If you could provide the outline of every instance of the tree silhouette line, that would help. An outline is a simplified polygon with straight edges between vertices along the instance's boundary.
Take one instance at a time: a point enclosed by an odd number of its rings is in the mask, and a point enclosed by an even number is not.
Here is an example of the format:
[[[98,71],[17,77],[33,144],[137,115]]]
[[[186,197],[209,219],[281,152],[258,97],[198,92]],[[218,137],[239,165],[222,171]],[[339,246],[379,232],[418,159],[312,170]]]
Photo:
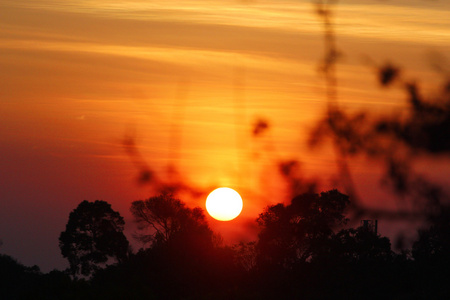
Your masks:
[[[421,230],[411,250],[398,253],[392,252],[390,240],[365,223],[357,228],[347,227],[347,214],[352,199],[336,190],[317,193],[304,193],[293,198],[289,204],[280,203],[266,207],[256,220],[260,230],[256,241],[228,246],[210,229],[202,208],[190,208],[182,201],[167,193],[132,203],[130,209],[139,229],[133,237],[143,245],[137,252],[132,252],[124,233],[124,220],[106,201],[82,202],[70,213],[68,223],[59,240],[62,255],[68,259],[69,267],[64,271],[54,271],[44,274],[36,267],[25,267],[7,255],[0,256],[1,288],[2,299],[331,299],[444,299],[450,295],[449,281],[450,277],[450,226],[448,218],[438,220],[427,230]]]

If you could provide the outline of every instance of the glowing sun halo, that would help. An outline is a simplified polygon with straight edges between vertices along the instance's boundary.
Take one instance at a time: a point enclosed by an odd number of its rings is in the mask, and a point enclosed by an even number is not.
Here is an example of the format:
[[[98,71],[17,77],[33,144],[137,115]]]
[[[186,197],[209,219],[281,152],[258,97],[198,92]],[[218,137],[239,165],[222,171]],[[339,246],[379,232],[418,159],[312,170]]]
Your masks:
[[[242,211],[243,203],[241,196],[234,190],[230,188],[225,187],[221,187],[216,189],[209,194],[206,200],[206,209],[211,216],[215,219],[222,221],[228,221],[233,219],[237,217],[240,213]]]

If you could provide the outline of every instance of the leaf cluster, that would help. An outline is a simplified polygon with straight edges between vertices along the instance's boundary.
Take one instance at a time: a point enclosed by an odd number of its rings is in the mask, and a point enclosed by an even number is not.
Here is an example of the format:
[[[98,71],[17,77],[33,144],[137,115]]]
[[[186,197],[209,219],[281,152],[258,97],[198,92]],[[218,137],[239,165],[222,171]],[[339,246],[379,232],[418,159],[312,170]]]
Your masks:
[[[297,262],[304,262],[311,258],[315,251],[314,247],[316,242],[330,237],[335,227],[345,224],[347,220],[344,214],[346,208],[349,203],[349,197],[335,190],[331,190],[320,194],[309,193],[300,195],[294,198],[289,205],[280,204],[270,206],[260,215],[257,221],[261,229],[257,246],[258,250],[259,260],[270,264],[273,263],[279,264],[284,267]]]
[[[104,201],[97,200],[94,202],[89,202],[85,200],[79,204],[77,208],[72,211],[69,216],[69,220],[66,226],[66,230],[62,232],[59,238],[59,245],[63,256],[69,260],[70,267],[70,271],[73,275],[78,274],[89,276],[98,269],[100,264],[105,264],[111,259],[119,261],[126,257],[129,243],[123,233],[125,222],[118,212],[112,210],[111,205]]]

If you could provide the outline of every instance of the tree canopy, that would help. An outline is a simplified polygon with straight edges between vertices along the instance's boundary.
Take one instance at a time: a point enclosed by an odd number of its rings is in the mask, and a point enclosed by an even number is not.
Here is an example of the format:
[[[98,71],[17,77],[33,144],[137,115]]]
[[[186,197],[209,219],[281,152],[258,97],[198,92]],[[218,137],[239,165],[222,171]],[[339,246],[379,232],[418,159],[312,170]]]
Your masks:
[[[37,267],[27,268],[9,257],[1,255],[0,277],[8,299],[228,299],[331,299],[381,299],[388,295],[390,299],[416,298],[447,299],[450,293],[447,287],[448,277],[448,218],[444,218],[420,234],[418,242],[414,244],[412,254],[415,260],[407,253],[397,254],[392,251],[389,239],[381,236],[370,225],[354,228],[344,227],[346,209],[349,204],[349,197],[335,190],[325,192],[302,194],[292,199],[289,204],[277,204],[266,208],[259,216],[260,233],[257,240],[228,247],[217,244],[201,208],[190,208],[183,202],[168,194],[161,195],[133,203],[136,221],[143,222],[141,235],[151,242],[150,246],[123,256],[125,248],[116,248],[116,243],[122,239],[124,245],[129,245],[122,237],[123,219],[104,201],[89,202],[85,200],[71,213],[66,231],[61,234],[61,246],[71,250],[71,274],[93,275],[87,279],[68,276],[66,272],[53,271],[48,274],[42,274]],[[106,265],[112,257],[119,262]]]
[[[213,231],[209,228],[202,209],[197,207],[191,209],[178,199],[169,194],[163,194],[144,200],[134,201],[131,206],[130,210],[138,225],[139,232],[135,235],[137,239],[145,243],[150,243],[152,246],[166,244],[177,239],[184,239],[202,236],[204,240],[212,242],[214,237]]]
[[[126,258],[129,244],[123,232],[125,223],[122,216],[111,208],[111,205],[104,201],[98,200],[91,202],[84,200],[70,213],[68,222],[66,226],[66,230],[62,232],[59,238],[59,245],[63,256],[69,260],[71,274],[75,275],[80,274],[87,276],[90,275],[111,260],[116,261],[120,261]]]
[[[267,207],[265,211],[259,215],[257,221],[261,229],[259,234],[258,251],[259,259],[268,263],[273,263],[285,266],[297,262],[304,262],[312,256],[315,250],[323,240],[331,236],[335,227],[346,222],[344,214],[345,209],[349,203],[349,197],[336,190],[332,190],[318,194],[310,193],[300,195],[292,199],[290,205],[278,204]]]

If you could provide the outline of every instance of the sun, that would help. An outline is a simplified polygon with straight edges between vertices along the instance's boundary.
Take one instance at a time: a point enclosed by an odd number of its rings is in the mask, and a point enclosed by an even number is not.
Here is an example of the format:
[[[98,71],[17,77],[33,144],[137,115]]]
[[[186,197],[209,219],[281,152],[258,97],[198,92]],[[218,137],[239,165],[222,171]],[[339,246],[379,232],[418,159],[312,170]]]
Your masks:
[[[229,221],[237,217],[241,213],[243,206],[243,202],[241,197],[238,192],[230,188],[225,187],[221,187],[216,189],[209,194],[206,200],[206,209],[209,214],[215,219],[221,221]]]

